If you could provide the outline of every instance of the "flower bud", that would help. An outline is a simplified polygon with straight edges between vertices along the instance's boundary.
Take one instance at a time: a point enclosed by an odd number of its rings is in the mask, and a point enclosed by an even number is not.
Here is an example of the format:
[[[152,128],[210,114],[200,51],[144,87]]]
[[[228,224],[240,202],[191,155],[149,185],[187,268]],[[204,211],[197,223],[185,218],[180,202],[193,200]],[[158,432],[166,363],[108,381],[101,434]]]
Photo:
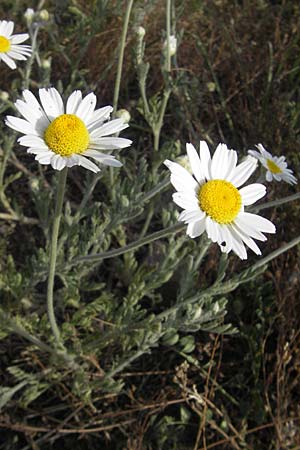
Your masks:
[[[8,92],[4,91],[0,91],[0,99],[3,101],[7,101],[9,99],[9,95]]]
[[[45,70],[46,70],[50,69],[51,65],[51,59],[42,59],[41,62],[41,67]]]
[[[34,15],[35,15],[35,11],[31,8],[27,8],[24,14],[24,16],[27,22],[28,26],[32,23]]]
[[[145,27],[139,26],[137,30],[137,33],[140,38],[143,38],[144,37],[146,32],[144,28]]]
[[[121,109],[116,112],[116,116],[117,118],[121,118],[122,119],[124,123],[129,123],[129,122],[131,118],[130,113],[125,109]]]
[[[170,35],[169,38],[170,52],[170,56],[174,56],[176,54],[177,48],[177,37],[176,39],[175,35]],[[164,47],[166,50],[168,43],[167,38],[164,43]]]
[[[48,21],[49,19],[49,12],[45,9],[44,9],[40,11],[39,14],[39,18],[43,21]]]

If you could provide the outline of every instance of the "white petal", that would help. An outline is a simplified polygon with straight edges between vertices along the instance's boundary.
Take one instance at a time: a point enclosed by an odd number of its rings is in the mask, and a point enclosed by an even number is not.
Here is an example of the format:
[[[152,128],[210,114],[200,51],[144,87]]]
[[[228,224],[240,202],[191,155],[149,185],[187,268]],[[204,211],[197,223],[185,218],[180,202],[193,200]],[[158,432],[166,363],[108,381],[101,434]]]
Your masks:
[[[265,159],[272,159],[272,155],[265,149],[261,143],[260,143],[257,145],[256,146],[259,150],[261,154],[261,156]]]
[[[76,114],[77,109],[82,100],[82,95],[81,91],[77,90],[75,90],[69,97],[67,101],[66,108],[66,113],[69,114]]]
[[[186,193],[188,195],[192,195],[192,197],[195,193],[195,189],[194,184],[190,183],[187,183],[185,179],[183,179],[183,177],[176,175],[178,174],[171,173],[170,181],[171,183],[177,191],[181,191]]]
[[[2,53],[1,55],[1,59],[13,70],[17,67],[15,63],[6,53]]]
[[[211,165],[211,171],[210,171],[212,179],[224,179],[228,171],[228,150],[226,145],[222,143],[220,143],[217,147],[212,158]]]
[[[35,130],[33,125],[27,121],[13,116],[7,116],[5,120],[6,125],[13,129],[22,133],[27,134],[35,135],[37,134]]]
[[[114,137],[104,137],[102,138],[95,139],[94,138],[92,142],[90,142],[89,147],[95,149],[107,150],[111,150],[125,148],[131,145],[132,141],[128,139],[124,138]]]
[[[35,158],[39,163],[45,165],[50,164],[51,160],[53,156],[53,152],[42,152],[44,153],[37,154]]]
[[[28,152],[26,153],[35,154],[44,154],[49,152],[50,150],[47,148],[31,147],[29,147],[26,151]]]
[[[7,52],[7,56],[11,57],[12,59],[19,60],[23,60],[23,61],[27,59],[27,57],[25,57],[22,53],[16,52],[12,50],[10,50]]]
[[[65,158],[66,166],[71,168],[72,167],[76,165],[79,165],[79,162],[78,155],[75,154],[69,157]]]
[[[82,119],[83,122],[87,125],[87,124],[93,113],[96,105],[96,98],[95,94],[91,93],[90,93],[82,100],[78,107],[75,115]]]
[[[199,156],[195,148],[192,144],[188,143],[187,142],[186,147],[186,148],[191,167],[194,175],[198,182],[202,184],[205,180],[205,178],[204,174],[201,169],[201,165]]]
[[[25,102],[21,100],[17,100],[15,103],[16,108],[25,119],[32,124],[38,135],[43,135],[45,130],[48,126],[50,122],[43,112],[42,108],[38,109]]]
[[[227,177],[227,181],[230,181],[234,186],[238,188],[248,180],[256,168],[257,166],[257,161],[254,157],[250,156],[248,156],[245,161],[238,165],[235,169],[231,174],[231,175]]]
[[[169,160],[165,160],[164,163],[168,168],[171,172],[171,173],[182,180],[182,184],[187,186],[188,190],[190,190],[197,191],[199,187],[198,183],[196,181],[188,171],[183,167],[179,164],[171,161]]]
[[[95,173],[99,172],[100,170],[100,168],[98,166],[88,159],[81,155],[78,155],[78,165],[79,165]]]
[[[242,201],[243,205],[251,205],[257,201],[261,198],[266,194],[266,187],[263,185],[258,183],[254,183],[240,189],[239,192],[242,198]]]
[[[205,219],[196,222],[190,223],[189,222],[186,232],[186,234],[192,238],[195,238],[201,235],[205,230]]]
[[[266,173],[266,180],[267,182],[271,182],[273,179],[273,174],[268,170]]]
[[[252,238],[245,233],[233,224],[231,226],[239,236],[242,240],[252,251],[258,255],[261,255],[261,252],[259,248]]]
[[[87,127],[88,127],[89,131],[92,131],[93,127],[99,123],[100,121],[100,123],[109,118],[112,111],[113,111],[113,107],[111,106],[105,106],[93,112],[92,116],[90,118],[86,123]]]
[[[4,36],[5,31],[7,26],[7,21],[3,20],[4,21],[0,21],[0,35]]]
[[[2,21],[1,33],[4,37],[9,38],[10,38],[14,28],[14,22],[10,21]]]
[[[117,133],[128,127],[128,124],[124,124],[123,119],[115,119],[111,121],[106,123],[100,127],[95,129],[90,133],[92,138],[96,138],[106,136],[112,134]]]
[[[200,141],[200,151],[199,153],[201,165],[201,170],[207,180],[210,180],[211,178],[210,168],[211,164],[211,158],[209,149],[207,143],[204,141]]]
[[[208,237],[214,242],[218,242],[220,239],[220,235],[217,222],[216,222],[208,216],[207,215],[205,220],[206,222],[206,229]]]
[[[245,213],[241,213],[244,220],[246,220],[251,227],[258,230],[262,232],[272,233],[276,233],[276,228],[272,222],[271,222],[267,219],[261,216],[255,214],[244,212]]]
[[[123,165],[120,161],[116,160],[114,156],[105,154],[98,151],[89,149],[90,150],[88,150],[84,152],[84,156],[88,156],[93,158],[97,161],[105,165],[107,165],[115,167],[120,167]]]
[[[234,150],[228,150],[228,160],[227,165],[228,163],[228,169],[226,174],[224,174],[224,178],[223,179],[227,180],[227,177],[235,170],[237,163],[237,152]]]
[[[261,231],[251,223],[251,225],[247,219],[247,215],[245,218],[244,214],[246,213],[240,213],[235,219],[234,223],[236,227],[238,227],[243,233],[248,235],[251,237],[261,241],[266,241],[267,239]]]
[[[258,159],[259,160],[263,159],[262,158],[260,153],[254,150],[248,150],[248,153],[249,155],[254,157]]]
[[[23,45],[11,45],[11,47],[8,53],[10,56],[10,51],[12,51],[17,54],[26,56],[26,59],[31,55],[32,51],[33,50],[29,47],[31,46]]]
[[[66,163],[65,158],[58,154],[54,154],[51,158],[51,166],[56,170],[61,171],[66,165]]]
[[[186,210],[182,211],[178,218],[178,220],[187,223],[198,221],[204,219],[206,215],[204,212],[198,209],[199,210],[192,210],[194,211]]]
[[[20,34],[11,36],[10,41],[11,39],[11,43],[15,45],[15,44],[19,44],[25,41],[29,38],[29,35],[26,33],[22,33]]]
[[[18,139],[18,143],[23,146],[31,147],[32,146],[36,146],[36,147],[48,149],[48,147],[44,141],[41,137],[35,135],[31,135],[27,134],[28,135],[23,136]]]
[[[39,90],[39,96],[44,110],[50,121],[54,120],[57,117],[63,114],[64,114],[64,109],[62,99],[60,95],[56,89],[55,88],[51,88],[47,89],[43,88]]]
[[[176,192],[178,193],[174,193],[172,197],[174,202],[179,206],[183,208],[184,209],[193,210],[197,209],[198,205],[198,202],[196,197],[193,197],[188,195],[187,196],[185,192]]]

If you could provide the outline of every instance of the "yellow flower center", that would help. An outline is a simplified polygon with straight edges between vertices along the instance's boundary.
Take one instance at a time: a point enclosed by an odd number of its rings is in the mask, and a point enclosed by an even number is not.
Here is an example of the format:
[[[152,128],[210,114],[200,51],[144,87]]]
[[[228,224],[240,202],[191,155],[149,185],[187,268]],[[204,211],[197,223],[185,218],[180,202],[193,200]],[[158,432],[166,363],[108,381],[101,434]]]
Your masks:
[[[87,148],[89,144],[89,133],[83,121],[75,115],[71,114],[63,114],[56,118],[47,128],[44,134],[44,139],[49,148],[54,152],[63,156],[69,157],[73,154],[79,154],[84,152]]]
[[[9,40],[5,37],[4,36],[0,36],[0,53],[3,53],[8,52],[11,46],[11,44]]]
[[[215,221],[221,224],[227,224],[232,222],[239,213],[242,203],[241,196],[237,188],[229,181],[215,179],[217,180],[211,180],[205,183],[200,189],[198,195],[199,204],[202,210]]]
[[[277,174],[282,172],[282,171],[272,160],[268,159],[267,160],[267,166],[271,173]]]

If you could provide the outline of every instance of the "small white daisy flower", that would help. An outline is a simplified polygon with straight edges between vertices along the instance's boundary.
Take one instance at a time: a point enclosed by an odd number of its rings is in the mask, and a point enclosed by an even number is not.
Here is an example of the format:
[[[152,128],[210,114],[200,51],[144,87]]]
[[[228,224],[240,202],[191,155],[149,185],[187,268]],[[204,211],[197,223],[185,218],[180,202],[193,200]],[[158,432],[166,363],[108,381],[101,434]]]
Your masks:
[[[0,22],[0,61],[2,60],[12,69],[16,69],[16,65],[14,60],[25,60],[29,57],[31,53],[31,49],[30,45],[19,45],[30,37],[27,33],[12,35],[14,27],[14,22],[5,20]]]
[[[287,168],[287,164],[284,156],[276,157],[278,156],[273,156],[264,148],[262,144],[255,145],[258,148],[259,152],[253,150],[249,150],[248,153],[253,156],[256,157],[267,170],[266,173],[266,180],[270,183],[274,178],[277,182],[282,180],[290,184],[297,184],[297,179],[293,174],[292,170]]]
[[[249,178],[257,166],[257,160],[249,155],[244,162],[237,165],[237,151],[229,150],[225,144],[219,144],[212,158],[206,142],[200,140],[200,156],[192,144],[186,144],[187,151],[194,177],[179,164],[168,160],[164,162],[171,172],[171,182],[177,191],[173,196],[174,202],[185,210],[179,215],[179,220],[187,223],[187,234],[192,238],[200,236],[205,230],[209,238],[218,244],[223,252],[228,253],[232,250],[242,259],[247,259],[245,244],[257,254],[262,253],[252,238],[262,241],[267,240],[262,232],[275,233],[275,226],[268,220],[258,215],[245,212],[244,207],[254,203],[265,195],[267,189],[262,184],[254,183],[239,189]]]
[[[41,88],[39,92],[40,104],[30,90],[23,91],[24,100],[17,100],[15,106],[24,119],[12,116],[6,116],[6,123],[10,128],[25,134],[17,140],[22,146],[29,147],[26,152],[36,154],[35,159],[41,164],[50,164],[55,170],[61,170],[65,167],[71,167],[77,165],[81,166],[96,173],[100,171],[99,167],[86,157],[90,157],[102,164],[117,167],[123,166],[121,162],[117,160],[109,152],[114,149],[120,149],[131,146],[132,140],[110,136],[128,127],[122,119],[109,120],[113,108],[109,105],[96,110],[96,97],[92,92],[83,98],[81,91],[77,90],[70,95],[65,106],[59,92],[54,88]],[[101,150],[106,151],[106,153],[99,152]]]

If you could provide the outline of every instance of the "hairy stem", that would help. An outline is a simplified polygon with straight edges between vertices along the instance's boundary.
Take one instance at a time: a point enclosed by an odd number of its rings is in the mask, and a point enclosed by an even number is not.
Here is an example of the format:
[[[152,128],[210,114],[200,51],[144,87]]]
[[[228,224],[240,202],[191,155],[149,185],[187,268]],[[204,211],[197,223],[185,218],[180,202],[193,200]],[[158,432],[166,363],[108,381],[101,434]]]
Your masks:
[[[47,297],[47,307],[49,320],[51,328],[57,344],[61,346],[61,341],[60,332],[57,325],[54,311],[53,300],[53,294],[55,273],[57,254],[57,248],[59,229],[61,217],[64,196],[65,186],[66,186],[67,168],[64,168],[59,174],[59,178],[58,183],[55,209],[52,233],[50,248],[50,253],[49,272],[48,276]]]
[[[160,230],[131,243],[123,247],[105,252],[96,254],[78,257],[73,260],[72,265],[75,265],[82,262],[92,262],[99,261],[117,256],[134,250],[142,246],[150,243],[154,241],[168,236],[178,232],[184,229],[185,225],[181,223],[177,224],[169,227],[165,229]]]

